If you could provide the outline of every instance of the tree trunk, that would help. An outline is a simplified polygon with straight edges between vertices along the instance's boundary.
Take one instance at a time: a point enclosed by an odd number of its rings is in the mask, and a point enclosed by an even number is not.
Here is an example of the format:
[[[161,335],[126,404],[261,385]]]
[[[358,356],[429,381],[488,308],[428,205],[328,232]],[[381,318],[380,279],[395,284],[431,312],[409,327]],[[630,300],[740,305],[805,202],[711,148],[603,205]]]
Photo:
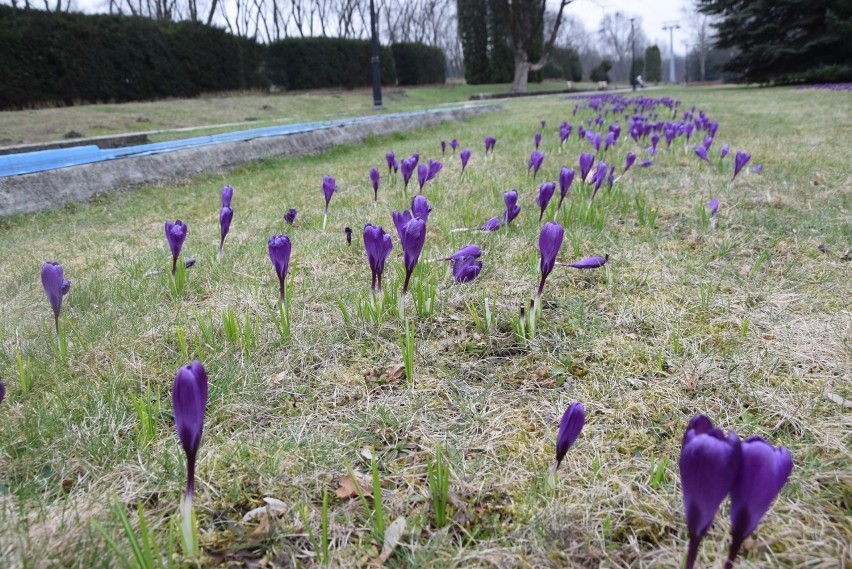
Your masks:
[[[515,57],[514,77],[512,87],[512,92],[527,92],[528,84],[528,77],[531,65],[526,56],[526,53],[521,50],[516,50]]]

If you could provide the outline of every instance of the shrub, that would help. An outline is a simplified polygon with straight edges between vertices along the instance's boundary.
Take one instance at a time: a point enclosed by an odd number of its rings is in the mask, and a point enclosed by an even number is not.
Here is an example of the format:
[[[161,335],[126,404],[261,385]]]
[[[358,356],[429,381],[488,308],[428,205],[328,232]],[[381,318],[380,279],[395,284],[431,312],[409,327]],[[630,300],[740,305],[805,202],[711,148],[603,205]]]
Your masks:
[[[422,43],[394,43],[391,47],[393,54],[397,78],[399,85],[416,85],[445,83],[446,77],[446,59],[442,49],[428,46]]]

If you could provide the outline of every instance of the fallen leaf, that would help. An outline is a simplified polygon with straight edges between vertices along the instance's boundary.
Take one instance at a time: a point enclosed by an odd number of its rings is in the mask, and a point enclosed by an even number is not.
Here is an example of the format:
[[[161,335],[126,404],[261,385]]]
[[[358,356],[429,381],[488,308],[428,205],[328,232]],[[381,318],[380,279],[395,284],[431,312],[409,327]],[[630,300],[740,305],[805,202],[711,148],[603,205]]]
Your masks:
[[[406,522],[404,517],[400,516],[385,529],[382,550],[379,556],[372,561],[375,566],[382,566],[388,560],[399,543],[406,528]]]
[[[342,499],[347,498],[351,498],[360,496],[356,488],[355,483],[350,476],[346,475],[339,478],[339,487],[335,492],[337,497]],[[372,495],[372,487],[371,482],[366,476],[362,476],[355,472],[355,475],[361,488],[362,493],[366,495]]]
[[[268,497],[264,497],[263,500],[267,504],[265,505],[254,509],[246,513],[242,519],[243,523],[249,522],[250,521],[265,514],[280,513],[286,512],[286,506],[284,502],[275,498]]]
[[[286,373],[282,371],[278,373],[271,376],[270,376],[269,380],[272,385],[274,385],[280,383],[283,379],[284,381]]]

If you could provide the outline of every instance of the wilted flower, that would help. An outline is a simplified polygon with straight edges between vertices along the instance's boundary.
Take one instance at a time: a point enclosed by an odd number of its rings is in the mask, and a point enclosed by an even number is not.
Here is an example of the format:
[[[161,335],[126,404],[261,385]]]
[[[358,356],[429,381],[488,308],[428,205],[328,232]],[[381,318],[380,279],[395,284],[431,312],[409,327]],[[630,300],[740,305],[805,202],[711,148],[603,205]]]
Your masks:
[[[585,410],[583,406],[580,402],[573,402],[568,406],[561,419],[557,436],[556,449],[556,460],[554,470],[558,468],[565,456],[580,434],[583,428],[585,421]]]
[[[173,385],[172,395],[173,411],[177,435],[186,455],[187,463],[187,480],[185,493],[181,505],[181,515],[186,554],[194,555],[196,551],[194,540],[194,530],[192,526],[192,505],[196,459],[202,437],[208,392],[208,381],[206,372],[203,366],[197,359],[190,364],[182,367],[178,370]]]
[[[346,226],[344,230],[346,240],[348,245],[351,245],[352,235],[352,231],[351,227]]]
[[[557,263],[558,265],[580,269],[591,269],[598,268],[605,265],[608,261],[608,255],[603,257],[599,256],[591,256],[574,263]]]
[[[499,230],[500,226],[500,220],[498,216],[490,218],[485,224],[482,225],[481,229],[485,231],[495,231]]]
[[[569,191],[569,190],[574,178],[574,169],[572,168],[563,167],[560,172],[559,180],[560,190],[560,200],[557,209],[561,209],[562,204]]]
[[[177,260],[179,256],[188,231],[187,227],[183,221],[178,219],[173,225],[168,218],[165,223],[165,232],[168,243],[171,250],[173,259],[172,270],[172,276],[176,273]]]
[[[423,195],[417,195],[412,199],[411,212],[413,217],[422,219],[424,222],[428,220],[429,215],[433,208],[428,204],[428,200]]]
[[[715,216],[717,214],[719,206],[719,202],[717,198],[712,198],[708,204],[710,210],[711,216]]]
[[[538,149],[540,145],[542,136],[541,132],[536,132],[534,136],[534,138],[535,148]]]
[[[531,168],[533,171],[533,176],[535,180],[535,178],[543,162],[544,158],[544,153],[538,150],[534,150],[531,154],[528,165],[528,173]]]
[[[225,185],[222,189],[221,194],[221,203],[223,208],[230,207],[233,195],[233,187],[229,185]]]
[[[55,324],[57,334],[59,334],[59,327],[58,322],[63,296],[67,294],[70,290],[71,282],[64,278],[64,271],[62,267],[58,262],[52,261],[46,261],[41,270],[41,278],[44,289],[54,314]]]
[[[444,261],[456,261],[463,258],[468,257],[479,258],[481,255],[481,249],[478,245],[472,244],[463,247],[458,251],[451,256],[439,259],[437,260]]]
[[[722,146],[720,153],[720,159],[724,159],[725,157],[728,153],[730,149],[729,145],[726,144]]]
[[[233,215],[233,209],[227,206],[223,206],[220,212],[219,218],[220,226],[220,243],[217,256],[221,258],[225,238],[228,234]]]
[[[540,185],[538,197],[536,197],[536,201],[540,208],[540,215],[539,222],[543,219],[544,212],[553,196],[555,189],[555,184],[552,182],[547,182]]]
[[[414,218],[405,223],[400,233],[406,272],[403,288],[403,295],[406,294],[411,276],[418,261],[425,242],[426,230],[426,222],[418,218]]]
[[[372,276],[372,289],[381,292],[382,286],[382,277],[385,263],[393,247],[390,235],[386,234],[381,226],[375,226],[371,224],[366,224],[363,233],[364,243]]]
[[[372,167],[369,172],[369,176],[374,192],[374,201],[377,201],[377,192],[379,187],[380,179],[380,174],[378,168]]]
[[[521,208],[517,205],[518,195],[517,190],[511,190],[504,194],[504,202],[506,206],[506,209],[503,215],[503,221],[507,226],[516,218],[519,213]]]
[[[742,151],[738,151],[735,156],[734,173],[732,180],[735,179],[740,170],[747,164],[751,157],[751,155],[747,153]]]
[[[324,195],[325,201],[325,213],[327,214],[330,201],[334,193],[338,190],[335,179],[332,177],[327,175],[323,177],[322,187]]]
[[[721,429],[715,428],[706,416],[697,415],[690,420],[682,441],[679,465],[689,539],[689,548],[687,557],[686,568],[691,569],[694,564],[700,542],[710,527],[721,503],[731,490],[741,462],[741,447],[739,437],[732,431],[726,436]]]
[[[579,158],[579,162],[581,177],[581,182],[587,182],[589,173],[594,163],[595,159],[593,155],[589,153],[581,153]]]
[[[297,214],[297,210],[295,208],[291,208],[285,213],[284,218],[285,222],[286,222],[291,225],[295,222]]]
[[[709,157],[708,159],[707,149],[705,146],[699,145],[694,150],[695,154],[701,159],[709,163]]]
[[[460,156],[462,168],[462,175],[464,172],[467,164],[469,160],[471,155],[471,151],[466,148],[460,152]]]
[[[791,456],[788,450],[782,446],[775,448],[759,436],[751,436],[742,441],[742,459],[730,491],[731,497],[731,543],[726,568],[732,567],[735,559],[745,539],[752,534],[776,497],[786,483],[792,470],[793,465]]]
[[[636,160],[636,156],[633,152],[629,152],[626,156],[625,160],[625,164],[624,168],[623,173],[626,173],[630,168]]]
[[[291,252],[291,243],[287,235],[283,234],[279,234],[269,238],[268,243],[268,248],[269,256],[279,280],[280,290],[280,299],[283,304],[285,301],[285,284],[288,271]]]
[[[536,297],[536,299],[540,298],[547,277],[553,269],[555,265],[556,259],[564,237],[564,229],[558,223],[552,222],[547,222],[542,227],[539,240],[539,248],[541,256],[540,262],[541,278]]]
[[[481,271],[482,267],[482,261],[472,257],[464,257],[453,262],[453,272],[454,280],[459,283],[465,283],[473,281]]]

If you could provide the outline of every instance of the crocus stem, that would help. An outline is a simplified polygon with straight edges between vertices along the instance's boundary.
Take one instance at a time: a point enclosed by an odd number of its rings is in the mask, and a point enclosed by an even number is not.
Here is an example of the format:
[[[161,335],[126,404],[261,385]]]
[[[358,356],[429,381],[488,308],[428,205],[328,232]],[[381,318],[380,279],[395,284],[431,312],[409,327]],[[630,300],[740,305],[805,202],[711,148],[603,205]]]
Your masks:
[[[687,558],[685,564],[684,569],[693,569],[697,556],[699,544],[700,544],[700,538],[696,539],[690,537],[688,548]]]
[[[326,209],[324,214],[323,223],[322,229],[324,230],[326,229],[328,213],[327,209]]]
[[[58,314],[55,314],[55,327],[57,336],[59,336],[60,335],[59,326]]]
[[[221,262],[222,253],[223,249],[223,244],[224,238],[221,242],[217,252],[217,262]]]
[[[731,544],[729,549],[728,558],[725,563],[724,569],[732,569],[734,565],[737,556],[744,539],[739,539],[733,536]]]
[[[188,489],[181,499],[180,512],[182,533],[185,556],[192,557],[197,556],[197,545],[195,542],[195,530],[193,522],[193,509],[192,505],[193,497],[192,492]]]
[[[451,233],[458,233],[472,231],[476,229],[477,228],[457,228],[452,230],[451,229]]]
[[[284,305],[286,305],[286,275],[280,278],[279,280],[280,302]]]
[[[173,256],[172,272],[172,276],[175,276],[176,272],[177,262],[177,257],[175,256]]]

